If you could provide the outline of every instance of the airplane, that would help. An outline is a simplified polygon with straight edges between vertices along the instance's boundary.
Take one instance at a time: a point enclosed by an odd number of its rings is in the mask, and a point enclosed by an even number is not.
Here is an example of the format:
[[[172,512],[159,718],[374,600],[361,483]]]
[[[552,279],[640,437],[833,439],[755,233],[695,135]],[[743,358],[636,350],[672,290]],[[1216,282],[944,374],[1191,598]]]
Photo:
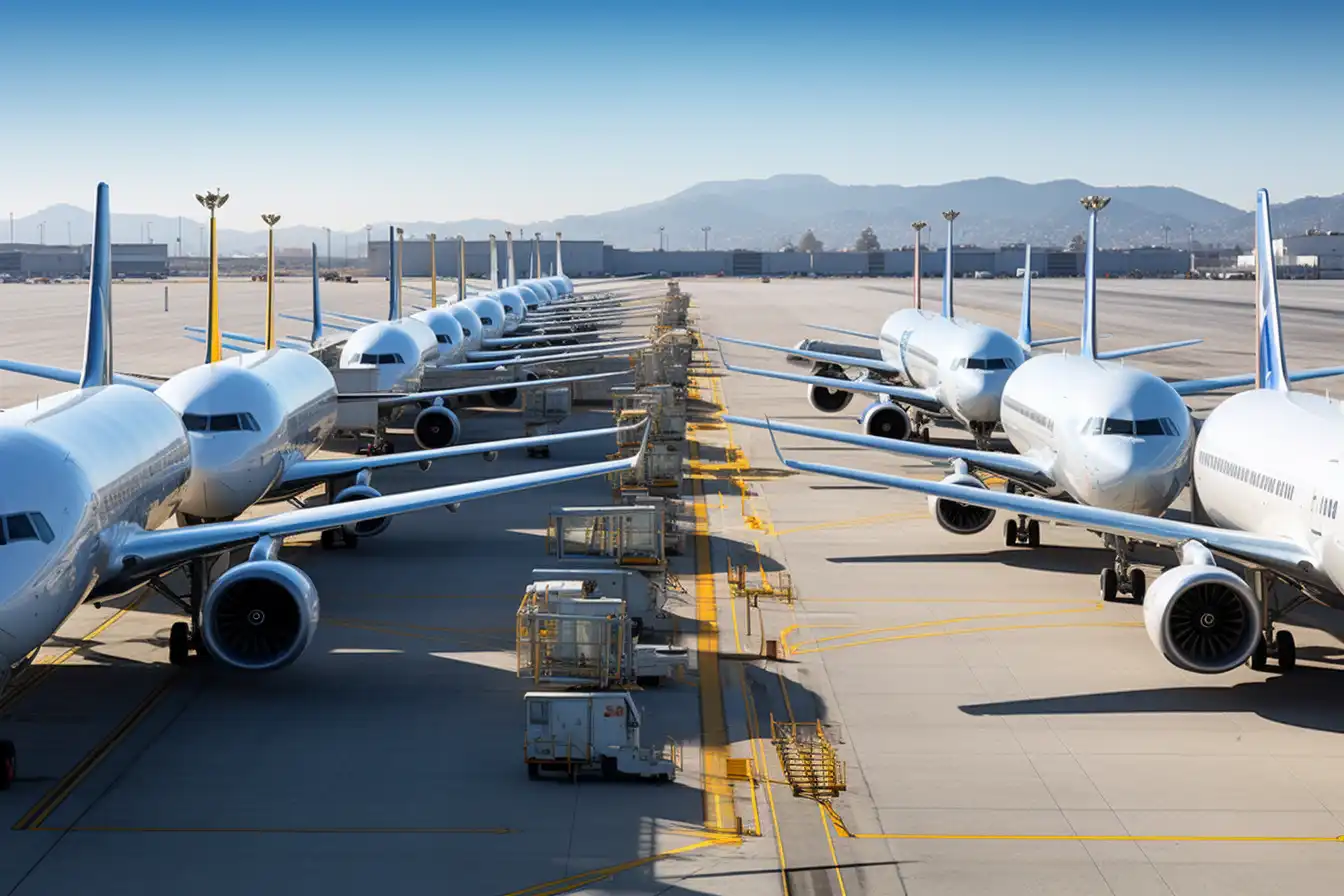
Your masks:
[[[447,403],[450,399],[479,395],[495,406],[507,406],[517,400],[519,391],[620,375],[624,371],[609,371],[577,376],[541,379],[531,372],[518,381],[426,390],[419,388],[425,373],[426,362],[438,358],[441,339],[452,357],[461,357],[466,336],[450,313],[438,308],[425,313],[425,319],[401,318],[394,258],[390,305],[392,318],[351,329],[322,322],[316,248],[313,244],[313,317],[299,319],[312,322],[313,333],[308,345],[294,338],[277,343],[289,349],[303,349],[324,344],[325,327],[354,330],[342,347],[338,369],[377,369],[375,392],[338,394],[339,401],[377,401],[380,424],[368,454],[391,454],[393,445],[383,437],[383,425],[400,417],[411,405],[420,405],[411,426],[416,444],[423,450],[446,448],[458,444],[462,429],[460,420]],[[245,354],[253,350],[247,346],[266,346],[266,340],[238,332],[201,333],[208,328],[188,326],[188,338],[211,342],[210,352],[216,352],[214,344]],[[509,359],[494,359],[470,364],[444,365],[448,370],[493,369],[514,363]],[[335,388],[331,372],[310,355],[314,378],[321,376]],[[526,358],[517,364],[542,363],[560,357],[553,353],[541,359]],[[632,351],[646,343],[635,343],[625,350]],[[324,368],[319,376],[315,367]]]
[[[1272,654],[1283,673],[1296,667],[1296,646],[1292,631],[1273,627],[1287,614],[1308,601],[1344,610],[1344,476],[1341,472],[1341,447],[1344,443],[1344,404],[1330,398],[1292,390],[1286,361],[1273,252],[1268,191],[1260,189],[1256,206],[1257,358],[1255,388],[1231,396],[1210,412],[1198,432],[1193,453],[1192,516],[1210,523],[1179,521],[950,484],[930,482],[780,458],[790,468],[923,493],[931,500],[945,500],[1048,519],[1175,549],[1180,564],[1162,573],[1148,590],[1143,606],[1145,628],[1156,649],[1174,666],[1192,672],[1218,675],[1248,662],[1253,669],[1265,669]],[[1296,593],[1283,606],[1275,596],[1274,584],[1282,583]],[[1217,565],[1216,556],[1233,561],[1246,569],[1244,577]]]
[[[742,367],[740,372],[807,384],[809,403],[817,410],[832,414],[844,410],[856,392],[877,397],[858,419],[865,434],[902,441],[916,435],[927,444],[931,419],[947,416],[971,432],[978,450],[989,451],[991,434],[1001,419],[1001,396],[1010,375],[1038,348],[1074,341],[1074,337],[1032,340],[1029,300],[1024,302],[1018,337],[954,315],[952,231],[949,219],[941,315],[912,306],[890,314],[877,335],[831,327],[827,329],[877,341],[879,346],[857,355],[784,346],[720,336],[717,340],[780,352],[816,362],[812,376]],[[1193,339],[1096,353],[1097,359],[1114,359],[1197,344],[1199,339]],[[862,371],[854,381],[845,376],[846,368]],[[914,420],[903,405],[914,409]]]
[[[1073,501],[1077,504],[1152,516],[1163,514],[1189,483],[1194,427],[1185,397],[1254,384],[1255,374],[1170,382],[1141,369],[1097,358],[1095,253],[1097,216],[1107,201],[1099,196],[1082,200],[1089,213],[1080,353],[1031,356],[1009,376],[1003,390],[1001,424],[1017,454],[913,443],[727,415],[725,422],[873,448],[952,464],[953,471],[943,483],[985,489],[980,473],[1004,478],[1008,491]],[[1103,539],[1115,556],[1113,568],[1102,572],[1102,597],[1109,602],[1124,593],[1141,602],[1146,592],[1146,573],[1132,564],[1132,540],[1107,534]],[[970,535],[984,531],[995,519],[995,511],[952,501],[930,501],[930,512],[940,527],[953,534]],[[1040,545],[1040,522],[1021,513],[1004,521],[1004,541],[1008,547]],[[1291,379],[1298,381],[1344,374],[1344,366],[1298,372]],[[1030,306],[1031,280],[1023,278],[1023,308]],[[1030,270],[1030,246],[1025,267]]]
[[[163,576],[183,566],[191,569],[192,595],[174,600],[190,609],[194,624],[177,623],[172,628],[170,652],[183,655],[192,645],[228,668],[270,672],[293,663],[312,642],[319,619],[319,592],[304,571],[278,558],[285,538],[290,536],[629,469],[640,461],[644,446],[633,457],[457,484],[361,501],[297,509],[266,517],[159,530],[173,515],[193,473],[191,442],[180,415],[153,393],[116,382],[112,361],[110,294],[110,220],[107,184],[98,184],[86,344],[78,388],[6,411],[0,418],[0,452],[7,460],[0,473],[0,652],[0,686],[24,666],[82,602],[117,596],[145,584],[164,591]],[[206,586],[206,560],[250,544],[249,558]],[[0,740],[0,790],[12,785],[17,767],[15,744]]]

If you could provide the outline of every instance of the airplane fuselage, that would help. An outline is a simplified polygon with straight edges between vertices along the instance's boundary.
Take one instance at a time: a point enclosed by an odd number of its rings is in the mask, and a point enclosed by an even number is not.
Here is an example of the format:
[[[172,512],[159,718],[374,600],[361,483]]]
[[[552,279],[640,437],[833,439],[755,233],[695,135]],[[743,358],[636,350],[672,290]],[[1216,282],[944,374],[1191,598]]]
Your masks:
[[[1178,394],[1161,379],[1141,369],[1074,356],[1049,354],[1028,359],[1008,380],[1001,395],[1001,425],[1016,452],[1039,462],[1059,486],[1051,494],[1066,493],[1082,504],[1156,516],[1165,511],[1189,482],[1192,434],[1189,412]]]
[[[1021,345],[1005,333],[970,321],[945,318],[938,314],[911,308],[898,311],[887,318],[879,334],[881,355],[884,361],[897,367],[911,385],[933,391],[949,414],[963,424],[993,424],[999,421],[1000,397],[1010,374],[1025,361]]]
[[[434,363],[438,356],[438,343],[436,333],[422,321],[411,318],[404,318],[394,321],[382,321],[366,325],[350,335],[344,345],[338,365],[343,369],[376,369],[377,375],[373,390],[383,392],[410,392],[418,389],[423,378],[426,364]]]
[[[133,387],[114,385],[64,393],[6,411],[0,418],[0,455],[6,459],[0,473],[0,518],[4,518],[6,535],[0,542],[0,668],[7,669],[43,643],[91,593],[118,594],[118,581],[108,578],[108,561],[128,527],[156,528],[172,517],[193,473],[190,442],[179,415],[152,393]]]
[[[337,423],[337,394],[335,381],[325,366],[312,355],[292,349],[276,349],[241,356],[189,369],[166,381],[155,394],[180,414],[192,444],[193,474],[178,509],[184,514],[202,520],[232,519],[257,502],[290,496],[273,490],[290,462],[311,456],[323,445]]]

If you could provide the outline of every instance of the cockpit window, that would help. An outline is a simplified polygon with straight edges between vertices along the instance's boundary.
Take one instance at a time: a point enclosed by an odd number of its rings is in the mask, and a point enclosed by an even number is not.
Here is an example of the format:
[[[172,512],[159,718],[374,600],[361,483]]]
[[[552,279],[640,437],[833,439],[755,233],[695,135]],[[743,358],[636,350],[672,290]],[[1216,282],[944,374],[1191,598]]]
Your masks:
[[[437,342],[441,344],[452,344],[451,337],[445,334],[437,334]]]
[[[360,363],[373,365],[396,364],[402,364],[403,360],[399,353],[388,353],[384,354],[364,353],[360,359]]]
[[[953,366],[954,369],[990,370],[1008,370],[1015,369],[1015,362],[1010,358],[963,358],[956,361]]]
[[[490,317],[482,316],[481,320],[484,326],[493,326],[493,319]]]
[[[251,413],[243,413],[211,415],[191,414],[183,414],[183,423],[188,432],[216,432],[259,431],[259,425]]]
[[[22,540],[39,540],[50,544],[54,539],[54,534],[42,515],[38,513],[9,514],[0,520],[0,545]]]
[[[1177,430],[1173,422],[1167,417],[1136,420],[1120,418],[1097,418],[1090,418],[1084,426],[1084,434],[1100,435],[1173,436],[1177,434]]]

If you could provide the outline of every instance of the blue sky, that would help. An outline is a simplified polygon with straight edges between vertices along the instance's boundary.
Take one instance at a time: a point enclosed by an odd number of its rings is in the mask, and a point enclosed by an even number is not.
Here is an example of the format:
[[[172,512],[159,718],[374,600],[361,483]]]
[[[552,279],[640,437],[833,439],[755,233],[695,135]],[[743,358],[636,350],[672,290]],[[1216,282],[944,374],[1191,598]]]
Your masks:
[[[1259,185],[1279,200],[1344,192],[1344,116],[1337,114],[1344,78],[1338,59],[1344,5],[1289,0],[1276,6],[1235,2],[1005,3],[842,4],[776,2],[568,3],[258,3],[72,2],[16,4],[5,12],[4,166],[0,166],[0,211],[25,215],[59,201],[90,207],[97,180],[112,184],[117,211],[196,215],[193,193],[219,185],[232,194],[228,216],[252,222],[261,211],[280,211],[290,222],[353,229],[373,220],[446,220],[480,216],[522,222],[654,201],[702,180],[818,173],[841,183],[935,183],[994,174],[1033,182],[1070,177],[1100,184],[1176,184],[1248,209]]]

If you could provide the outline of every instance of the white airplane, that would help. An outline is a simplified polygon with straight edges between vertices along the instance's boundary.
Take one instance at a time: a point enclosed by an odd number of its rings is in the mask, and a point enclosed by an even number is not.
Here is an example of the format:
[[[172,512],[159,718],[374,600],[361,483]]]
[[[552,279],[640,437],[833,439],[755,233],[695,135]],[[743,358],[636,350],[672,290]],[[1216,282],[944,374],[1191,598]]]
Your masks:
[[[817,363],[812,376],[740,367],[731,368],[740,372],[807,384],[809,402],[817,410],[833,414],[844,410],[855,393],[874,395],[876,399],[858,419],[866,434],[902,441],[916,434],[927,443],[931,416],[949,416],[973,435],[977,449],[988,450],[991,435],[1001,418],[1001,396],[1011,373],[1024,364],[1034,348],[1074,341],[1074,337],[1031,340],[1029,301],[1023,304],[1019,335],[1016,339],[1001,330],[954,316],[951,224],[949,220],[941,315],[912,306],[889,315],[878,335],[830,327],[826,329],[878,341],[878,348],[857,356],[799,347],[792,348],[720,336],[719,341],[767,349],[810,360]],[[1096,353],[1098,359],[1113,359],[1196,344],[1201,340],[1195,339]],[[861,370],[856,381],[846,378],[845,369]],[[913,422],[904,405],[916,410]]]
[[[1329,398],[1292,391],[1286,364],[1272,247],[1268,192],[1257,193],[1257,388],[1231,396],[1210,412],[1199,431],[1194,448],[1192,504],[1197,518],[1208,518],[1210,526],[944,483],[937,483],[784,459],[787,467],[923,493],[933,500],[946,500],[1047,519],[1177,549],[1181,564],[1162,573],[1148,590],[1143,611],[1147,634],[1166,660],[1184,670],[1210,674],[1228,671],[1249,660],[1252,668],[1263,669],[1272,653],[1283,672],[1295,667],[1295,642],[1290,630],[1274,631],[1274,623],[1306,601],[1344,610],[1344,472],[1344,405]],[[1283,582],[1297,593],[1284,607],[1275,600],[1273,584]],[[1245,578],[1217,566],[1215,554],[1245,567]]]
[[[270,671],[293,663],[311,642],[319,619],[318,592],[308,575],[278,558],[285,537],[350,525],[373,519],[620,471],[638,464],[643,451],[631,458],[502,477],[353,502],[300,509],[265,517],[158,530],[175,512],[193,474],[191,443],[179,413],[151,392],[117,383],[112,364],[110,329],[110,222],[106,184],[98,185],[86,350],[78,389],[8,410],[0,418],[0,538],[0,684],[25,665],[82,601],[116,596],[145,584],[162,587],[162,576],[185,565],[193,569],[193,613],[202,644],[216,661],[239,670]],[[205,560],[251,544],[250,557],[204,588]],[[14,744],[0,741],[0,790],[11,786],[16,769]],[[184,649],[184,629],[174,626],[174,641]]]
[[[1097,358],[1095,253],[1097,213],[1107,200],[1089,196],[1082,201],[1089,210],[1088,238],[1080,354],[1045,354],[1029,358],[1009,376],[1002,394],[1002,426],[1017,454],[921,444],[727,415],[724,421],[952,463],[953,471],[943,482],[972,488],[988,488],[977,473],[999,476],[1007,481],[1007,491],[1069,500],[1084,505],[1152,516],[1163,514],[1189,483],[1194,428],[1184,397],[1254,384],[1256,374],[1170,382],[1141,369]],[[1132,543],[1128,537],[1105,535],[1105,542],[1115,555],[1114,567],[1102,573],[1102,597],[1109,601],[1124,593],[1142,602],[1146,589],[1146,573],[1132,565]],[[986,530],[996,517],[993,510],[949,500],[930,500],[930,513],[944,530],[961,536]],[[1040,545],[1040,522],[1021,513],[1003,522],[1006,546]],[[1344,374],[1344,366],[1299,372],[1291,378],[1297,381]],[[1031,280],[1023,278],[1023,308],[1030,306]],[[1025,266],[1030,269],[1030,247]]]

